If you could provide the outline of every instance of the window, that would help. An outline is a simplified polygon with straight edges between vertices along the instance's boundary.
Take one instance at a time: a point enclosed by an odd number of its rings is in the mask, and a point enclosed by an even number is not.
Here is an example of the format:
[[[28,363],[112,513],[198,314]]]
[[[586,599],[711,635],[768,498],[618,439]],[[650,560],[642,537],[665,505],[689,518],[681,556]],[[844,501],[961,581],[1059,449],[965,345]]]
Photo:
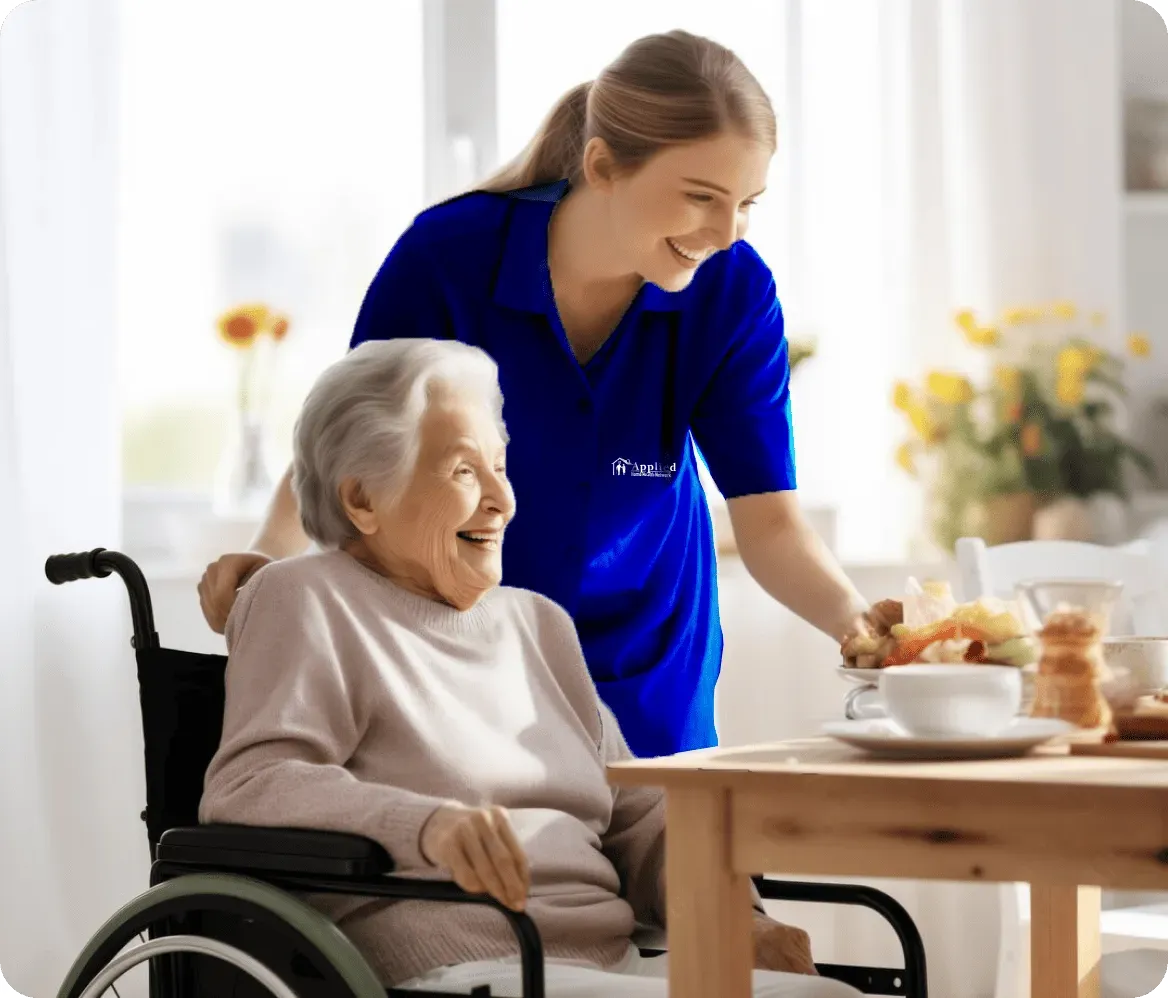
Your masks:
[[[195,10],[151,0],[124,0],[121,16],[119,323],[121,331],[120,385],[124,420],[125,483],[209,491],[233,410],[237,357],[217,336],[216,317],[236,302],[261,300],[291,317],[291,332],[280,348],[270,407],[272,462],[281,468],[290,455],[290,427],[308,386],[324,367],[343,353],[363,294],[389,248],[423,205],[423,130],[422,0],[350,0],[325,7],[268,0],[207,0]]]
[[[120,307],[125,483],[209,495],[232,424],[237,358],[216,336],[215,318],[230,305],[259,299],[291,316],[292,332],[282,345],[269,414],[272,471],[277,473],[289,457],[292,422],[310,382],[344,350],[362,297],[386,253],[419,210],[483,177],[523,148],[560,95],[596,74],[636,37],[679,28],[716,39],[739,55],[769,93],[779,124],[779,148],[747,236],[774,272],[791,339],[818,338],[819,356],[793,379],[796,446],[802,502],[840,511],[840,554],[853,559],[895,556],[903,546],[912,510],[900,501],[911,486],[888,474],[898,424],[887,404],[888,385],[907,365],[905,273],[915,231],[905,224],[904,112],[912,81],[905,70],[907,32],[884,22],[904,16],[864,0],[820,4],[789,0],[595,0],[585,8],[536,0],[353,0],[323,8],[266,0],[210,0],[191,18],[153,0],[124,0],[122,16]],[[879,481],[888,501],[874,504],[854,482]],[[889,526],[887,507],[906,510]]]

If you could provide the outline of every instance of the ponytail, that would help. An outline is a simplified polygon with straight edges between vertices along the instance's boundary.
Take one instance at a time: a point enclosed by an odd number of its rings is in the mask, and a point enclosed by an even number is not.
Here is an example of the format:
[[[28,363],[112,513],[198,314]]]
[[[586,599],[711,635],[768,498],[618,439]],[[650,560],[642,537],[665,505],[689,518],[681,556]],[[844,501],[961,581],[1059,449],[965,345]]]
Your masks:
[[[577,85],[563,95],[543,121],[535,136],[518,156],[475,189],[484,191],[505,192],[545,184],[564,179],[575,180],[580,169],[588,121],[588,97],[593,85],[590,81]]]
[[[564,180],[576,185],[581,177],[584,147],[593,137],[602,139],[619,166],[635,170],[664,147],[709,138],[728,130],[757,141],[774,152],[777,128],[771,102],[755,77],[730,50],[710,40],[678,30],[663,34],[646,36],[632,43],[591,82],[580,84],[561,97],[524,151],[475,190],[502,193]]]

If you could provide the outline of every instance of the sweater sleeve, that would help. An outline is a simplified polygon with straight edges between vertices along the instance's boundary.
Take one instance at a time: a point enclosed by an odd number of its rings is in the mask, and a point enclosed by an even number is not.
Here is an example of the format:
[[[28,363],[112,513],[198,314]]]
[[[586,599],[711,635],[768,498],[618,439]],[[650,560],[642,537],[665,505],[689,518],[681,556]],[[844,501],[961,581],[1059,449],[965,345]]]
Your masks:
[[[648,787],[614,788],[613,810],[609,826],[602,838],[602,849],[619,874],[625,897],[641,925],[662,927],[665,923],[664,868],[665,799],[661,789]],[[599,707],[602,729],[601,753],[604,765],[633,758],[610,709],[601,702]]]
[[[275,575],[276,564],[260,571],[239,595],[226,630],[229,651],[223,733],[218,751],[207,771],[199,816],[201,822],[312,829],[362,835],[384,846],[400,868],[431,868],[418,849],[420,832],[431,813],[447,801],[392,786],[362,781],[348,767],[362,744],[366,722],[362,708],[362,674],[369,664],[340,656],[322,596],[298,580]]]
[[[603,850],[619,873],[626,897],[639,923],[646,926],[664,927],[666,918],[665,891],[665,796],[659,788],[641,787],[619,787],[614,790],[614,807],[609,827],[603,838]],[[616,720],[608,708],[601,703],[600,713],[603,732],[602,755],[605,765],[633,758]],[[751,887],[752,908],[760,914],[765,914],[761,896],[752,882]]]

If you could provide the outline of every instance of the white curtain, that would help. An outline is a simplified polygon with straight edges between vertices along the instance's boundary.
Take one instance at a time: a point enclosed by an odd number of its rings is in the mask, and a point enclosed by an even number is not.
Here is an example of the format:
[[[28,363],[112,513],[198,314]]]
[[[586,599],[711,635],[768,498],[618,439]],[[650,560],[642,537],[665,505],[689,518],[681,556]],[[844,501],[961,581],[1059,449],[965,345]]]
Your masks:
[[[127,602],[116,576],[52,588],[43,577],[43,561],[48,554],[119,545],[120,470],[114,321],[116,184],[116,0],[38,0],[14,8],[0,34],[0,515],[5,535],[0,584],[0,855],[0,969],[17,992],[41,998],[55,992],[71,962],[100,923],[148,882],[148,849],[138,814],[143,805],[141,739]]]
[[[791,183],[791,286],[782,294],[791,324],[819,330],[821,353],[793,379],[798,457],[804,501],[838,508],[840,552],[848,562],[900,559],[920,511],[915,487],[894,470],[891,451],[903,428],[888,404],[892,382],[935,366],[976,365],[980,357],[953,330],[952,313],[967,306],[989,315],[1008,305],[1067,299],[1108,313],[1122,330],[1120,237],[1122,188],[1118,6],[1107,0],[796,0],[795,62],[790,71],[789,116],[783,127]],[[881,882],[910,909],[923,933],[930,963],[930,991],[948,998],[988,998],[994,994],[1001,892],[993,886]],[[869,917],[825,911],[811,934],[827,948],[825,958],[886,963],[897,956],[894,941]],[[792,697],[806,695],[797,670],[811,669],[813,642],[794,637],[784,648],[791,660]]]
[[[785,139],[792,148],[792,275],[783,297],[793,324],[819,330],[821,355],[801,370],[793,385],[801,488],[808,502],[838,507],[840,553],[855,561],[901,558],[918,517],[917,489],[892,468],[891,449],[904,430],[888,404],[892,382],[919,374],[926,366],[975,365],[979,359],[952,328],[953,310],[967,306],[989,315],[1006,305],[1067,298],[1109,313],[1120,329],[1120,104],[1115,0],[896,0],[887,4],[856,0],[796,0],[800,23]]]

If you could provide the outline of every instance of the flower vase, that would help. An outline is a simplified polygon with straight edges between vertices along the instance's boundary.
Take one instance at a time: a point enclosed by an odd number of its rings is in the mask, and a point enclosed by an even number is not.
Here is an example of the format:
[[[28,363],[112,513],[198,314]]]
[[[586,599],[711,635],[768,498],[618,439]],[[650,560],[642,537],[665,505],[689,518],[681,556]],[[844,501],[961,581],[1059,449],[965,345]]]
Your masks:
[[[262,517],[271,499],[275,481],[269,458],[266,425],[255,413],[241,412],[234,425],[219,464],[214,491],[213,510],[218,518],[258,520]]]
[[[1028,540],[1033,536],[1033,527],[1037,504],[1034,494],[1029,492],[1017,492],[991,496],[985,500],[981,507],[982,523],[981,533],[987,544],[996,545]]]
[[[1044,506],[1034,514],[1034,538],[1040,540],[1092,541],[1094,534],[1094,525],[1090,509],[1087,503],[1081,499],[1067,496],[1056,500]]]

